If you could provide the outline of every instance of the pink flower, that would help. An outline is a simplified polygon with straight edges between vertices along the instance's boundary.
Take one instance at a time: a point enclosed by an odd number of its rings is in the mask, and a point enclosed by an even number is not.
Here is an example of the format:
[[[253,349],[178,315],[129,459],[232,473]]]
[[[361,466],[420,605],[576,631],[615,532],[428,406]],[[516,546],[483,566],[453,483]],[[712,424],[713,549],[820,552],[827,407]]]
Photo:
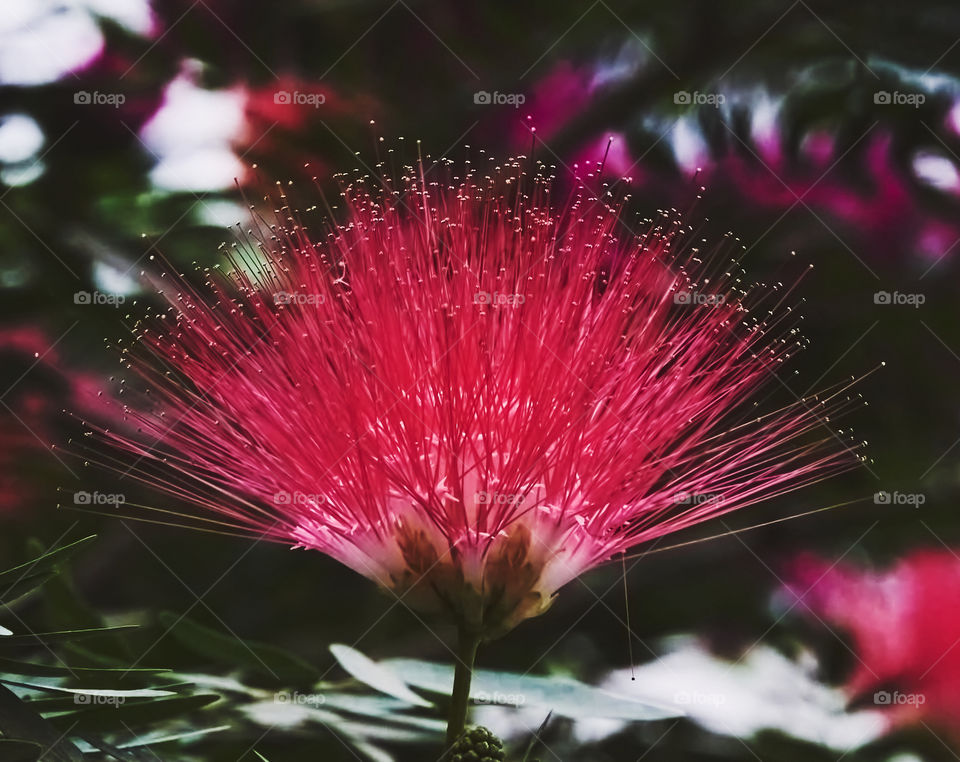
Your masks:
[[[550,183],[524,162],[509,162],[458,181],[422,180],[424,169],[411,170],[397,189],[369,190],[369,180],[355,180],[343,192],[343,220],[321,225],[314,210],[296,214],[282,196],[270,231],[230,253],[231,269],[205,268],[208,297],[178,277],[164,276],[168,313],[141,326],[131,365],[150,382],[150,395],[128,407],[143,436],[104,435],[132,455],[140,477],[195,507],[198,524],[260,534],[279,542],[319,550],[427,609],[441,610],[489,637],[545,610],[559,588],[587,570],[636,545],[796,488],[856,464],[858,458],[823,427],[819,415],[843,401],[842,393],[761,414],[748,402],[798,346],[790,331],[780,338],[748,311],[738,269],[706,266],[684,242],[680,224],[665,215],[632,237],[615,209],[581,194],[559,211],[549,203]]]
[[[526,150],[531,144],[531,130],[535,130],[538,140],[548,143],[568,126],[577,115],[593,105],[604,85],[602,66],[574,67],[569,61],[561,61],[533,86],[529,100],[520,112],[526,115],[522,120],[512,117],[511,142],[518,150]],[[579,144],[564,160],[577,168],[577,175],[585,176],[602,163],[604,175],[620,178],[629,175],[632,179],[641,176],[641,171],[632,154],[625,134],[617,130],[608,130]]]
[[[960,558],[953,552],[921,551],[902,559],[888,571],[873,571],[845,563],[835,565],[806,555],[793,563],[788,576],[787,592],[798,602],[801,611],[810,612],[826,624],[836,626],[852,635],[855,664],[845,686],[853,701],[861,699],[888,711],[892,727],[923,720],[956,731],[960,717]]]
[[[51,465],[59,473],[60,465],[55,462],[52,447],[66,439],[62,410],[65,402],[75,410],[89,418],[104,420],[104,403],[98,396],[100,381],[91,374],[79,372],[63,359],[57,347],[57,342],[39,328],[27,325],[0,329],[0,368],[2,372],[3,403],[0,407],[0,515],[7,517],[15,515],[28,503],[39,501],[41,497],[55,499],[55,492],[45,493],[44,487],[51,479]]]

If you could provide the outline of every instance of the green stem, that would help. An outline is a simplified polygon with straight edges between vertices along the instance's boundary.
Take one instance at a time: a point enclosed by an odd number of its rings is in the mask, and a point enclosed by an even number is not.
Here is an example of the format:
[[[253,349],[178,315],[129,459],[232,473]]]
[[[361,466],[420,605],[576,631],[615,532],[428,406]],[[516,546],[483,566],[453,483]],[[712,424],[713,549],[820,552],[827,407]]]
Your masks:
[[[458,630],[458,648],[452,697],[447,729],[447,744],[448,750],[458,740],[464,731],[469,699],[471,678],[477,651],[481,640],[480,636],[462,627]]]

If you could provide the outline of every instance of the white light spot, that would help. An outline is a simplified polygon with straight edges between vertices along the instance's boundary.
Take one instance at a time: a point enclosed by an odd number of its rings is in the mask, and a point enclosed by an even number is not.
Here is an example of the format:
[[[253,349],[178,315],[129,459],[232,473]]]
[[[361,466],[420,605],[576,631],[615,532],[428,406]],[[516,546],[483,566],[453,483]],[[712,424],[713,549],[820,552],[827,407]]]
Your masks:
[[[960,190],[960,175],[954,162],[943,156],[926,152],[918,152],[913,161],[913,169],[920,180],[940,190],[955,192]]]
[[[6,186],[17,187],[27,185],[39,178],[44,172],[46,168],[42,161],[33,161],[7,165],[0,170],[0,182]]]
[[[33,0],[29,3],[0,3],[0,85],[38,85],[55,81],[93,61],[102,51],[104,44],[103,34],[91,14],[81,7],[68,5],[50,0]]]
[[[231,144],[242,135],[245,125],[244,107],[246,98],[240,90],[209,90],[198,87],[184,74],[168,84],[163,105],[142,130],[142,137],[149,151],[159,159],[151,174],[151,179],[157,187],[169,190],[206,190],[232,187],[235,178],[242,177],[245,168],[232,152]]]
[[[94,265],[92,275],[94,283],[100,292],[115,295],[130,296],[139,292],[140,288],[138,283],[132,275],[132,270],[124,271],[108,263],[98,260]]]
[[[25,161],[35,155],[44,144],[44,134],[35,120],[28,116],[21,114],[13,114],[0,118],[0,162],[9,163],[15,163]]]
[[[694,120],[688,117],[682,117],[676,123],[672,131],[671,142],[677,164],[689,174],[695,173],[698,169],[706,164],[709,157],[707,146]]]

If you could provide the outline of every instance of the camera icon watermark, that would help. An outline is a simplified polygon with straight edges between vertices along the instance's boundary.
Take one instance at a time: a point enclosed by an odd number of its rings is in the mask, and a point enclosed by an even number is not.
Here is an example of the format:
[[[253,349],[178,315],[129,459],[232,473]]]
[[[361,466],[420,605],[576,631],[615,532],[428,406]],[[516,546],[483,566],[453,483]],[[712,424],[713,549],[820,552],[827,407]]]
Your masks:
[[[76,291],[73,296],[73,303],[76,305],[91,305],[98,306],[105,305],[117,307],[125,303],[125,296],[120,294],[112,294],[95,291],[91,292],[85,291]]]
[[[890,492],[886,491],[879,491],[874,493],[873,500],[875,505],[909,505],[917,508],[926,503],[926,495],[922,493],[904,493],[897,491]]]
[[[121,493],[104,493],[97,491],[90,492],[86,491],[78,491],[73,493],[73,501],[75,505],[110,505],[117,507],[125,503],[126,499],[125,495]]]
[[[73,95],[73,103],[79,105],[106,105],[118,108],[126,102],[126,96],[122,93],[102,93],[98,91],[82,91],[75,91]]]
[[[674,500],[676,504],[685,505],[702,505],[718,503],[722,500],[722,495],[711,493],[698,493],[680,492],[675,495]]]
[[[517,306],[525,303],[525,295],[515,293],[511,294],[495,292],[478,292],[474,294],[473,300],[474,304],[482,305],[501,306]]]
[[[475,494],[475,503],[483,505],[518,505],[524,501],[524,495],[520,493],[515,494],[480,491]]]
[[[925,103],[927,97],[922,93],[906,93],[898,91],[891,92],[887,91],[875,91],[873,99],[875,105],[902,105],[911,106],[917,108]]]
[[[674,304],[681,305],[699,305],[718,306],[724,304],[726,297],[724,294],[705,294],[693,291],[678,291],[674,293],[673,300]]]
[[[698,91],[691,92],[683,90],[674,92],[673,99],[675,105],[682,105],[711,106],[718,108],[726,102],[726,97],[721,93],[706,93]]]
[[[508,693],[497,691],[492,692],[478,691],[473,695],[474,704],[495,705],[518,707],[523,706],[526,702],[526,698],[524,694],[520,693]]]
[[[880,706],[900,706],[904,705],[921,707],[927,699],[923,693],[902,693],[898,691],[878,691],[873,695],[874,704]]]
[[[875,305],[911,306],[916,309],[925,304],[926,300],[925,294],[919,293],[903,293],[896,291],[892,292],[884,291],[876,291],[873,296],[873,301]]]
[[[273,302],[277,305],[319,305],[325,303],[326,294],[318,293],[286,292],[277,292],[274,296]]]
[[[307,493],[299,491],[288,492],[286,491],[278,491],[273,496],[273,502],[277,505],[302,505],[306,506],[310,505],[314,506],[323,504],[327,502],[327,497],[321,493]]]
[[[74,695],[74,704],[78,705],[99,706],[111,706],[118,708],[125,703],[125,696],[103,695],[84,693],[78,693]]]
[[[305,694],[297,692],[280,691],[274,694],[274,702],[278,704],[289,704],[303,706],[320,706],[326,703],[326,697],[322,694]]]
[[[274,93],[274,103],[278,105],[302,105],[311,106],[317,108],[326,102],[326,97],[324,93],[316,92],[306,92],[281,90]]]
[[[525,103],[527,97],[522,93],[501,93],[497,91],[492,92],[481,90],[473,93],[473,102],[477,105],[511,105],[517,108]]]
[[[726,703],[727,698],[724,694],[718,693],[705,693],[694,691],[679,691],[674,696],[674,703],[680,705],[699,705],[720,706]]]

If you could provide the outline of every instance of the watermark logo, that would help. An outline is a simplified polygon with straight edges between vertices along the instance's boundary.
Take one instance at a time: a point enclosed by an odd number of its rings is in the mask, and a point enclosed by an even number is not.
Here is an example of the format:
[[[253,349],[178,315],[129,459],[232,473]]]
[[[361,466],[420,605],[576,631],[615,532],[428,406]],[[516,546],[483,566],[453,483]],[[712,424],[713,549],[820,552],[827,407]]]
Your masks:
[[[896,105],[900,106],[905,105],[917,108],[926,102],[926,96],[922,93],[909,93],[896,91],[892,92],[886,91],[875,91],[873,100],[876,105]]]
[[[920,693],[902,693],[898,691],[879,691],[874,694],[874,704],[881,706],[894,706],[898,705],[921,706],[925,703],[926,699],[924,694]]]
[[[82,694],[74,694],[74,703],[78,705],[103,706],[113,706],[117,708],[125,703],[125,697],[112,695]]]
[[[305,694],[294,691],[294,692],[281,691],[274,694],[274,702],[278,704],[287,704],[303,706],[320,706],[326,703],[326,697],[322,694]]]
[[[318,92],[314,93],[310,92],[290,91],[281,90],[274,93],[274,103],[278,105],[295,105],[300,106],[305,105],[317,108],[326,102],[326,95]]]
[[[325,503],[327,499],[325,495],[320,493],[308,493],[297,491],[292,492],[280,491],[273,495],[273,502],[278,505],[316,505]]]
[[[73,493],[73,500],[75,505],[109,505],[118,506],[124,504],[126,501],[125,495],[121,493],[104,493],[96,491],[91,492],[85,491],[78,491]]]
[[[705,93],[697,91],[691,92],[683,90],[674,93],[673,98],[674,103],[678,105],[694,105],[701,106],[706,105],[718,108],[725,103],[726,97],[721,93]]]
[[[674,294],[673,300],[676,305],[706,305],[715,306],[722,305],[725,301],[726,296],[723,294],[705,294],[693,291],[679,291]]]
[[[90,292],[86,291],[79,291],[74,293],[73,298],[74,305],[100,305],[119,306],[125,303],[125,296],[118,294],[110,294],[97,291]]]
[[[475,494],[475,503],[485,505],[516,505],[522,503],[525,495],[517,493],[513,494],[481,491]]]
[[[98,91],[75,91],[73,95],[73,100],[76,105],[106,105],[118,108],[126,102],[126,96],[122,93],[102,93]]]
[[[492,92],[481,90],[473,93],[473,100],[475,105],[511,105],[516,108],[525,103],[526,99],[525,95],[521,93],[501,93],[497,91]]]
[[[879,491],[874,494],[874,503],[878,505],[910,505],[914,507],[918,507],[926,503],[926,495],[922,493],[904,493],[897,491],[890,492],[884,491]]]
[[[701,705],[720,706],[726,703],[726,695],[718,693],[703,693],[695,691],[679,691],[674,696],[674,702],[679,705]]]
[[[525,295],[516,293],[510,294],[495,292],[477,292],[473,298],[474,303],[481,305],[504,306],[517,306],[525,302]]]
[[[525,695],[520,693],[506,693],[497,691],[490,693],[483,691],[477,691],[472,698],[476,704],[500,705],[505,706],[519,707],[525,704],[526,700]]]
[[[909,293],[879,291],[874,293],[873,300],[875,305],[891,305],[898,306],[903,305],[912,306],[917,309],[926,302],[926,296],[921,293]]]
[[[277,305],[289,305],[293,304],[300,305],[319,305],[325,303],[325,294],[317,293],[285,292],[277,292],[274,296],[274,303]]]
[[[722,501],[722,496],[714,493],[696,493],[680,492],[675,495],[675,503],[685,505],[702,505],[716,503]]]

